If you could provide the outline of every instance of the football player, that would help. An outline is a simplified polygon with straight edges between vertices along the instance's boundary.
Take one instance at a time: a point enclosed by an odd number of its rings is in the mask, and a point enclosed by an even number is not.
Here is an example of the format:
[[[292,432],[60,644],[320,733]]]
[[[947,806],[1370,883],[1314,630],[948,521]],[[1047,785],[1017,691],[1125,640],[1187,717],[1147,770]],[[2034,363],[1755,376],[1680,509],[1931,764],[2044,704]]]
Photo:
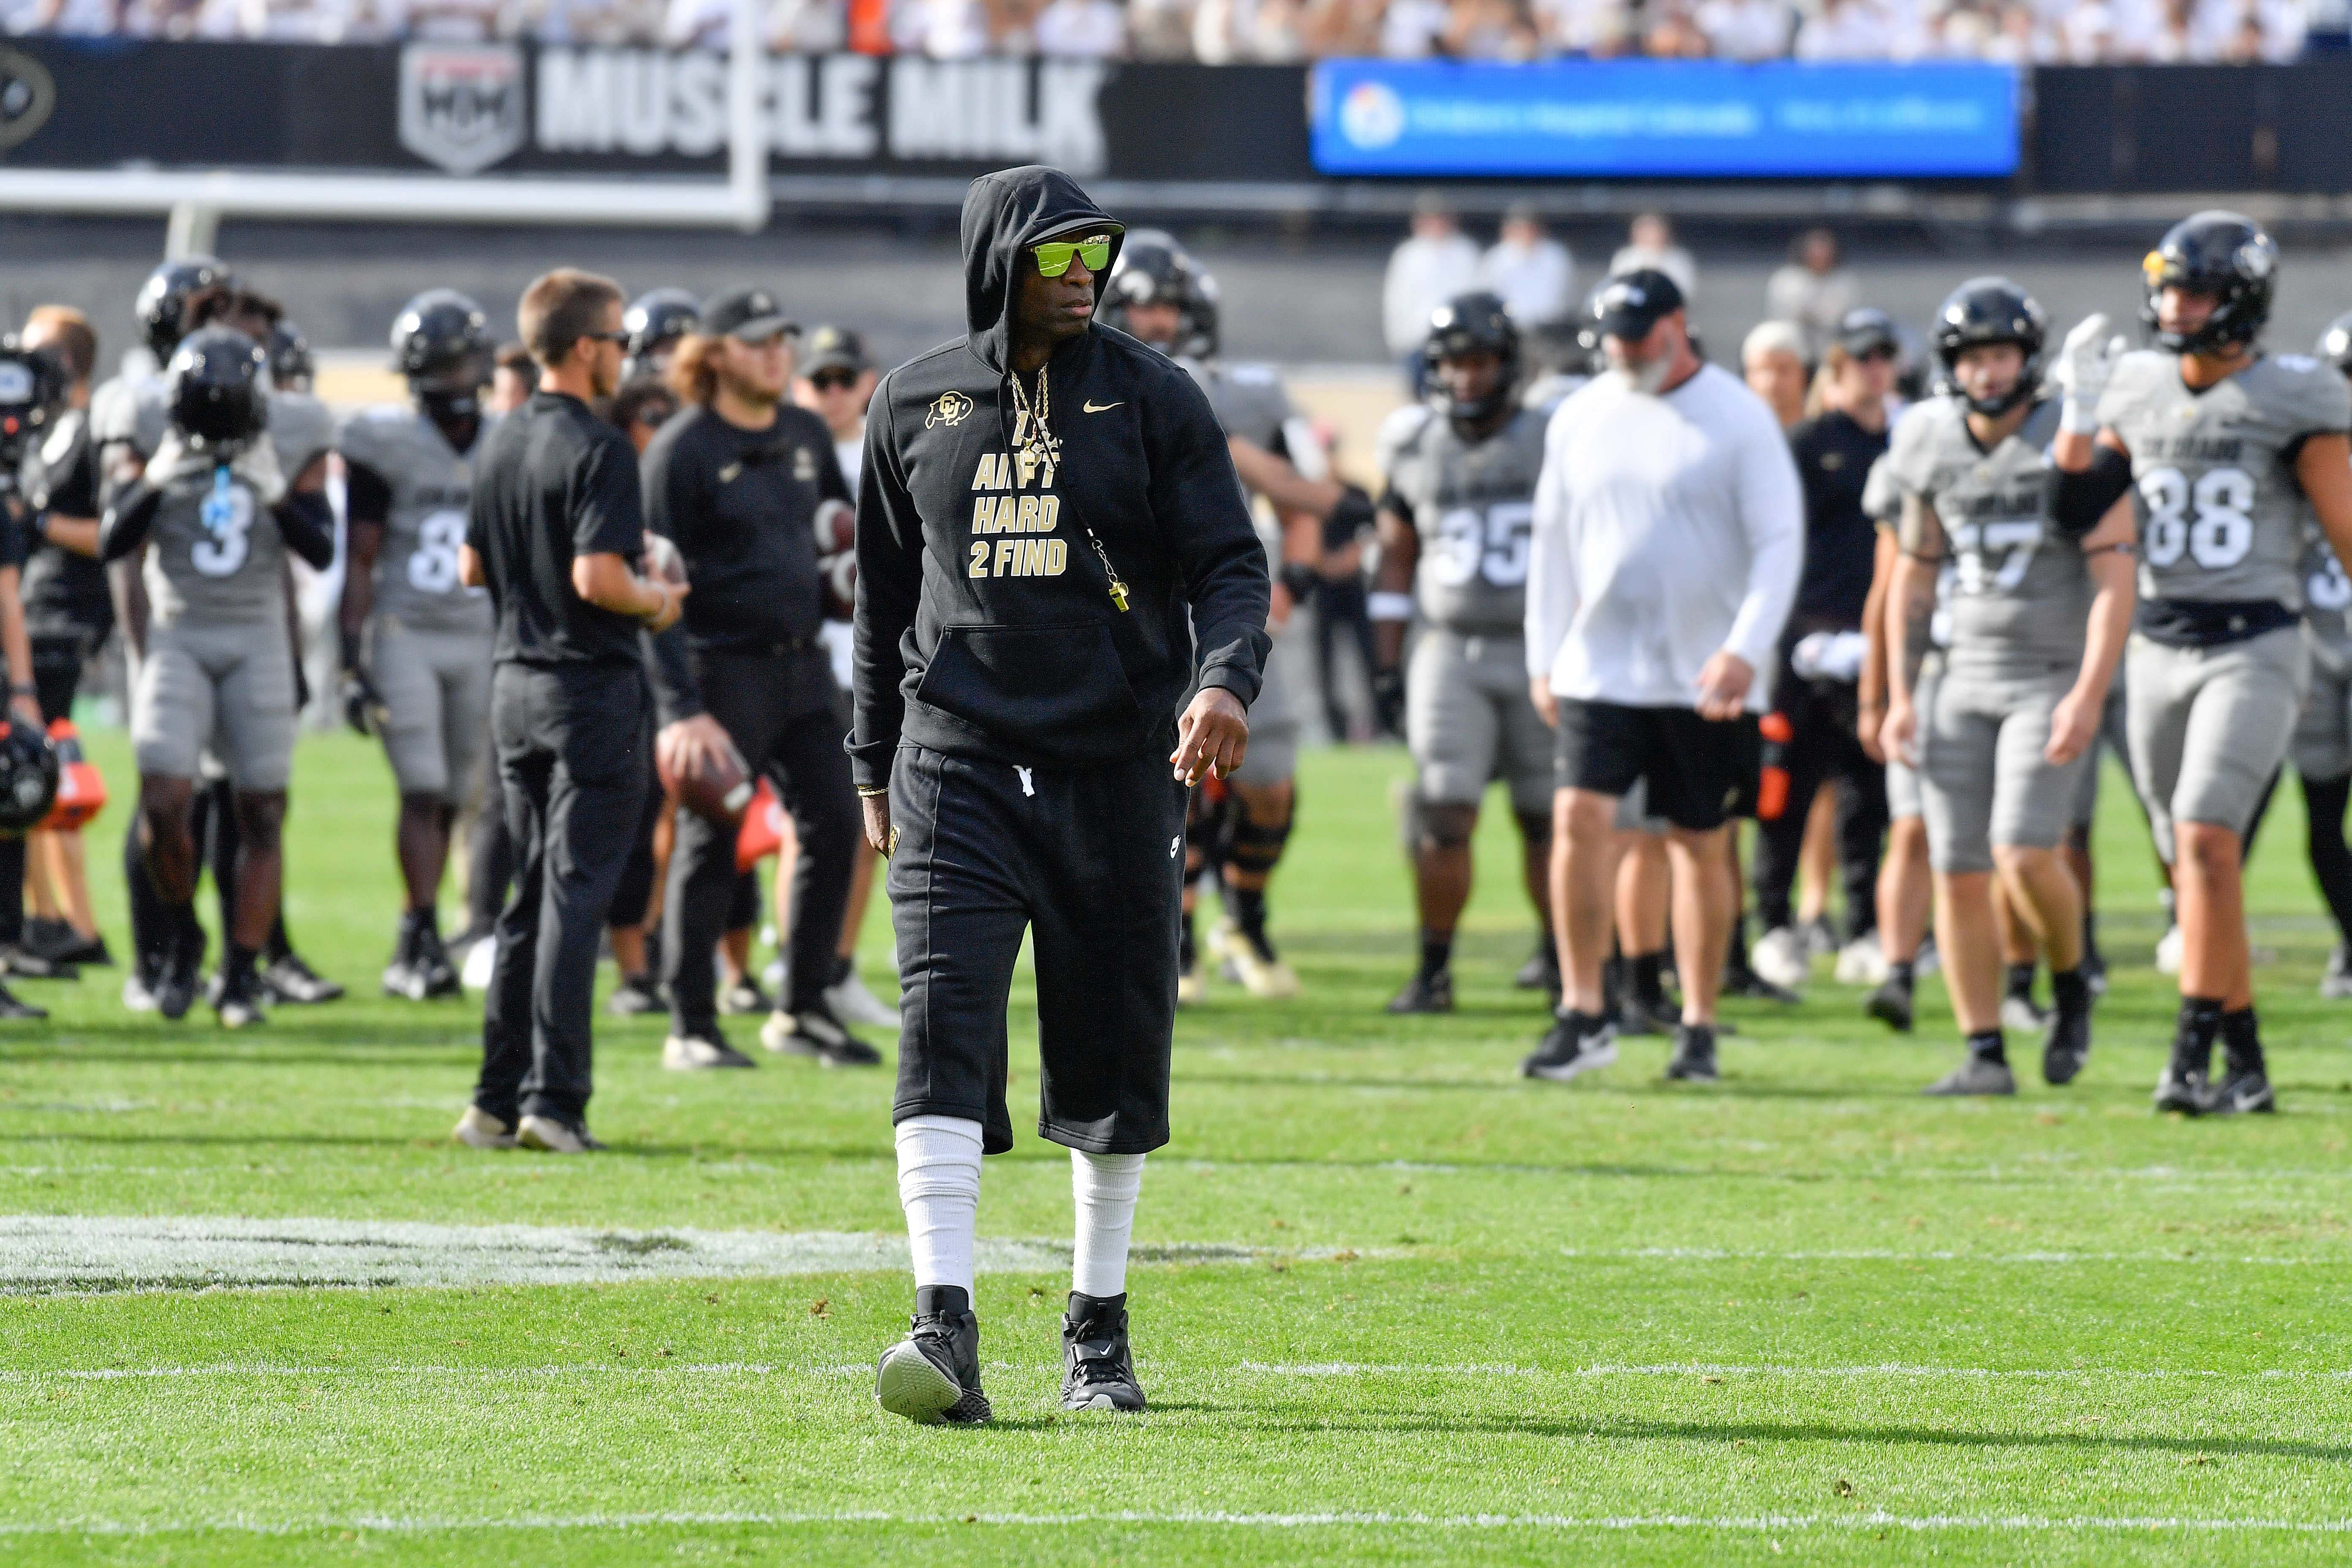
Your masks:
[[[2081,770],[2089,765],[2131,614],[2134,521],[2127,498],[2117,490],[2095,515],[2053,500],[2048,446],[2062,410],[2040,385],[2046,319],[2035,300],[2006,279],[1980,278],[1960,286],[1937,311],[1935,345],[1955,393],[1903,425],[1888,462],[1903,494],[1898,561],[1887,601],[1890,698],[1881,747],[1916,767],[1934,873],[1939,949],[1948,990],[1969,1053],[1961,1066],[1927,1090],[1933,1095],[2013,1095],[2000,1009],[2002,952],[1992,897],[1996,871],[2020,917],[2034,930],[2052,974],[2055,1005],[2043,1044],[2044,1079],[2060,1086],[2077,1077],[2090,1051],[2092,992],[2082,970],[2082,891],[2062,853]],[[1927,656],[1945,563],[1952,564],[1947,646]]]
[[[1104,320],[1182,363],[1206,394],[1223,430],[1245,494],[1264,498],[1279,521],[1277,531],[1261,530],[1276,574],[1269,627],[1279,644],[1294,611],[1313,591],[1324,520],[1348,505],[1368,510],[1365,497],[1327,477],[1321,447],[1269,368],[1218,361],[1217,285],[1200,263],[1165,232],[1140,230],[1128,233],[1103,300]],[[1302,715],[1286,673],[1304,651],[1277,647],[1265,664],[1265,679],[1250,711],[1251,745],[1243,763],[1223,784],[1222,802],[1211,787],[1195,793],[1187,870],[1195,877],[1205,862],[1222,884],[1226,916],[1211,933],[1211,952],[1254,996],[1280,997],[1297,994],[1297,975],[1280,957],[1266,931],[1266,888],[1291,834],[1297,802],[1296,766]],[[1195,1001],[1203,990],[1191,934],[1192,876],[1188,876],[1185,921],[1180,932],[1180,1000]]]
[[[1376,686],[1392,709],[1402,690],[1406,737],[1417,771],[1406,814],[1422,949],[1416,972],[1387,1005],[1391,1014],[1451,1012],[1454,1002],[1450,962],[1456,926],[1472,888],[1472,837],[1488,784],[1506,783],[1523,846],[1526,886],[1542,931],[1542,951],[1552,951],[1548,896],[1554,739],[1530,700],[1524,647],[1525,589],[1534,491],[1542,468],[1547,415],[1518,401],[1521,337],[1496,295],[1475,291],[1451,300],[1434,311],[1424,344],[1423,400],[1391,415],[1379,437],[1385,489],[1378,508],[1380,553],[1370,608],[1376,636]],[[1403,669],[1405,633],[1417,614],[1423,628]]]
[[[2170,864],[2182,940],[2180,1005],[2172,1053],[2154,1096],[2158,1108],[2208,1114],[2274,1110],[2253,1005],[2242,894],[2242,846],[2259,803],[2288,749],[2310,673],[2301,619],[2306,507],[2340,560],[2352,556],[2352,392],[2337,371],[2305,355],[2266,355],[2256,347],[2275,291],[2279,250],[2262,227],[2238,214],[2208,210],[2177,224],[2144,260],[2145,318],[2156,347],[2118,356],[2104,317],[2089,317],[2070,333],[2060,356],[2066,406],[2053,455],[2088,506],[2105,488],[2136,488],[2141,514],[2141,608],[2127,648],[2127,723],[2136,779],[2161,855]],[[2225,1045],[2226,1075],[2208,1083],[2215,1038]]]
[[[2347,800],[2352,800],[2352,583],[2326,537],[2315,529],[2308,531],[2303,562],[2305,619],[2310,629],[2312,683],[2290,749],[2305,799],[2308,859],[2339,936],[2319,985],[2320,995],[2334,1000],[2352,998],[2352,847],[2347,847],[2344,828]],[[2352,311],[2333,321],[2318,340],[2318,356],[2340,374],[2352,379]]]
[[[141,778],[139,837],[172,936],[155,990],[158,1011],[176,1019],[193,1004],[205,941],[192,907],[199,863],[193,817],[200,754],[215,737],[233,783],[239,836],[235,907],[214,1002],[225,1026],[240,1026],[262,1020],[262,987],[256,963],[278,913],[281,863],[280,836],[295,731],[294,655],[286,618],[285,552],[290,547],[322,570],[333,558],[333,527],[323,492],[328,438],[310,442],[283,427],[277,441],[263,436],[275,413],[267,392],[267,354],[251,335],[226,327],[201,330],[179,344],[166,370],[170,426],[137,480],[110,504],[101,526],[101,557],[110,562],[146,552],[143,576],[151,615],[134,695],[132,736]],[[278,458],[283,449],[300,458],[289,483]]]
[[[390,330],[394,368],[406,379],[409,405],[364,409],[345,419],[337,440],[347,471],[348,559],[341,606],[344,712],[354,730],[380,734],[400,794],[394,849],[407,896],[393,958],[381,981],[386,994],[419,1000],[457,994],[461,984],[438,932],[436,907],[457,814],[480,800],[488,730],[492,611],[485,593],[461,584],[457,569],[471,498],[471,455],[492,422],[480,406],[494,353],[484,313],[474,300],[452,289],[434,289],[410,300]]]
[[[682,288],[666,287],[651,289],[631,303],[623,317],[623,330],[629,334],[621,379],[623,386],[640,380],[665,382],[670,361],[681,341],[697,329],[701,306],[695,296]]]

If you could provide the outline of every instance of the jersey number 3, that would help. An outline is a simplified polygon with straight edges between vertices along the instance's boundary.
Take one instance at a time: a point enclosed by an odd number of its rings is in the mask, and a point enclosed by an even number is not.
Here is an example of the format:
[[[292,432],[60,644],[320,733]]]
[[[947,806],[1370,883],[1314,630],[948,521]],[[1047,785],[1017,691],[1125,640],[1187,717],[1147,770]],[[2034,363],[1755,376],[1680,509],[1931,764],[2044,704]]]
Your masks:
[[[198,573],[207,577],[226,577],[233,574],[243,565],[250,551],[249,533],[253,519],[253,497],[249,489],[232,482],[227,467],[215,468],[214,487],[200,504],[199,517],[206,535],[191,547],[191,562]]]
[[[1524,584],[1528,574],[1532,506],[1526,501],[1499,502],[1482,510],[1464,506],[1444,511],[1438,521],[1436,547],[1432,563],[1433,574],[1444,586],[1459,587],[1480,576],[1498,587],[1516,587]]]
[[[2253,524],[2250,514],[2254,501],[2254,480],[2244,470],[2233,468],[2215,468],[2200,476],[2192,486],[2179,469],[2168,468],[2149,472],[2139,479],[2138,489],[2147,510],[2143,542],[2144,557],[2152,567],[2174,566],[2186,555],[2202,569],[2221,570],[2236,564],[2249,553],[2253,541]]]
[[[459,552],[467,531],[467,517],[452,509],[429,513],[418,525],[418,545],[408,560],[406,571],[410,586],[423,594],[445,594],[453,591],[458,584]]]

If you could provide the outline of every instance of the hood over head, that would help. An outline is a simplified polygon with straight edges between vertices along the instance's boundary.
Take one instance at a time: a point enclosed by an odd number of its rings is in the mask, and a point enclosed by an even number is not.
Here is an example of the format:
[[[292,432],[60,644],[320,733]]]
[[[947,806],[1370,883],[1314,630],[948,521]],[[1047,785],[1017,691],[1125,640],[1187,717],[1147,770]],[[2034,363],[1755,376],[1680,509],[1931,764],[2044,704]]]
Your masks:
[[[981,176],[970,185],[961,210],[961,249],[964,261],[967,320],[971,351],[1001,374],[1009,363],[1009,332],[1024,247],[1078,229],[1109,233],[1113,244],[1110,262],[1096,273],[1095,292],[1099,303],[1122,242],[1123,226],[1102,211],[1069,174],[1046,165],[1024,165]]]

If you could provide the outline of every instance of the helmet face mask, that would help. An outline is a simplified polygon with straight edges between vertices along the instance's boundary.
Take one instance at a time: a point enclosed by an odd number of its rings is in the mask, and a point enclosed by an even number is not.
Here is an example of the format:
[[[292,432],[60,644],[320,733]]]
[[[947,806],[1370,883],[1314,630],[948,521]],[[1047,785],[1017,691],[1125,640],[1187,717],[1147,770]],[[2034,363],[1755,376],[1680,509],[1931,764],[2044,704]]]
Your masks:
[[[489,382],[494,353],[485,313],[472,299],[453,289],[436,289],[415,296],[397,313],[389,335],[394,367],[407,381],[413,395],[424,400],[466,400]]]
[[[2155,344],[2168,353],[2217,355],[2254,342],[2268,321],[2274,295],[2279,256],[2275,243],[2257,224],[2237,214],[2216,210],[2200,213],[2173,226],[2142,262],[2145,300],[2141,318]],[[2193,327],[2179,321],[2176,303],[2174,325],[2166,325],[2166,296],[2172,290],[2213,300],[2211,311]]]
[[[2047,336],[2047,316],[2029,293],[2005,278],[1989,277],[1969,280],[1952,292],[1938,310],[1934,331],[1935,348],[1948,388],[1965,401],[1972,413],[1997,419],[2031,399],[2041,389],[2042,362]],[[1999,343],[2014,344],[2023,358],[2016,380],[2001,392],[1981,398],[1969,395],[1958,381],[1957,369],[1960,357],[1970,348]]]
[[[268,424],[267,353],[257,342],[233,329],[215,327],[194,332],[177,347],[165,373],[171,386],[171,417],[173,425],[196,448],[214,451],[238,448],[260,435]]]
[[[1100,302],[1101,320],[1176,358],[1213,358],[1219,347],[1218,288],[1213,276],[1170,235],[1159,230],[1135,230],[1126,235]],[[1132,312],[1139,307],[1170,306],[1175,310],[1177,324],[1173,336],[1160,342],[1134,331]]]
[[[1519,332],[1496,295],[1482,290],[1456,297],[1433,312],[1429,332],[1423,342],[1424,399],[1435,411],[1458,423],[1475,425],[1485,423],[1513,405],[1520,377],[1521,350]],[[1457,396],[1445,368],[1450,363],[1459,366],[1480,356],[1491,356],[1497,366],[1484,393],[1474,397]]]

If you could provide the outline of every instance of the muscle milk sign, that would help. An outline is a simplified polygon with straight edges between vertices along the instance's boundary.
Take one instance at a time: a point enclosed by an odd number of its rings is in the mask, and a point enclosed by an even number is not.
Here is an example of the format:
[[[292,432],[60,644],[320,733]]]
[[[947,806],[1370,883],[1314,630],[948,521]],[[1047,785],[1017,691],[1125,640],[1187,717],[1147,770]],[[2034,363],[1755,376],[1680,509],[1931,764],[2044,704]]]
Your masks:
[[[764,62],[763,111],[772,154],[787,159],[855,162],[1051,163],[1083,175],[1101,172],[1105,142],[1096,101],[1106,68],[1093,61],[955,60],[836,55],[774,57]],[[538,54],[532,138],[539,152],[556,153],[708,156],[723,151],[728,136],[728,64],[719,53],[618,48],[548,48]]]

